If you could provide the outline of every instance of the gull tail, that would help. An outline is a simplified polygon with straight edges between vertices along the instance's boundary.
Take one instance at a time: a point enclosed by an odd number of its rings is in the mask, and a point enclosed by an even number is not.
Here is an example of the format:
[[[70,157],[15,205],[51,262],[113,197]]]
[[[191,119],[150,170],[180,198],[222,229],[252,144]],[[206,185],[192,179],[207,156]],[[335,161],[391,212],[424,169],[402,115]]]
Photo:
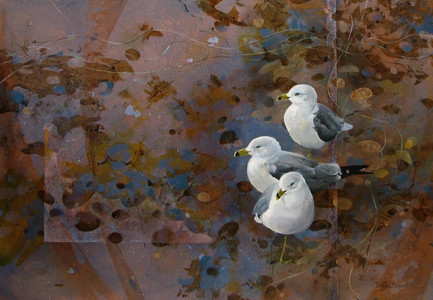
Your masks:
[[[354,126],[348,123],[344,123],[342,128],[342,132],[343,131],[351,130],[353,127]]]
[[[363,170],[366,168],[368,168],[368,165],[353,165],[351,166],[342,166],[341,169],[342,172],[341,177],[344,178],[353,175],[358,175],[372,174],[372,172],[367,172]]]

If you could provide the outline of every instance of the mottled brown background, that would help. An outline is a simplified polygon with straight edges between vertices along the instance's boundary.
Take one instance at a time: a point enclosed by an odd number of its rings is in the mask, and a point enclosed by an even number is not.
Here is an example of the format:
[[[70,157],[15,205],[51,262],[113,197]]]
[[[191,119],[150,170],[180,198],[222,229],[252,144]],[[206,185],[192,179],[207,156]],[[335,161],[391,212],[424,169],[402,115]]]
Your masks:
[[[432,169],[433,136],[430,131],[432,110],[433,5],[431,1],[199,0],[140,1],[136,0],[52,0],[46,1],[0,0],[0,299],[432,299],[433,238]],[[298,82],[315,86],[321,103],[328,104],[355,127],[339,136],[334,144],[312,154],[319,161],[335,160],[341,165],[368,163],[371,175],[349,177],[335,190],[315,194],[316,220],[305,234],[290,238],[285,256],[294,263],[278,264],[283,238],[254,222],[251,212],[258,194],[246,180],[246,158],[233,158],[233,152],[247,145],[250,140],[261,135],[275,136],[286,150],[307,154],[307,150],[293,143],[282,124],[286,103],[275,103],[274,99]]]

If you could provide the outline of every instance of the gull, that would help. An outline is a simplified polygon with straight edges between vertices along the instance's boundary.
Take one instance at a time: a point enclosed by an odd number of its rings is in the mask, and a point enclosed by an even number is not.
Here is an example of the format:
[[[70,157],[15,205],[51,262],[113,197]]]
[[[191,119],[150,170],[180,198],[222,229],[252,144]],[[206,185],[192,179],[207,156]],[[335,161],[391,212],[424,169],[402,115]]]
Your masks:
[[[269,187],[278,182],[283,174],[293,171],[299,172],[305,179],[312,193],[328,188],[329,185],[338,181],[348,176],[358,174],[369,174],[371,173],[362,171],[369,166],[365,165],[340,166],[335,163],[319,163],[300,154],[282,150],[280,144],[275,138],[268,136],[261,136],[252,140],[246,148],[236,151],[233,156],[251,155],[247,167],[247,175],[249,180],[256,190],[262,193]]]
[[[284,123],[292,139],[301,146],[311,149],[319,149],[331,141],[342,131],[346,131],[353,128],[352,124],[347,123],[326,106],[317,102],[317,94],[315,90],[312,86],[303,84],[293,86],[288,93],[279,96],[276,100],[288,100],[292,102],[284,114]],[[311,155],[311,150],[309,156]]]
[[[254,208],[252,213],[256,222],[262,224],[273,231],[285,235],[282,252],[280,258],[280,262],[290,262],[283,260],[286,245],[287,235],[299,233],[307,230],[312,223],[314,218],[314,202],[313,197],[303,176],[297,172],[289,172],[280,177],[279,181],[268,188],[259,199]]]

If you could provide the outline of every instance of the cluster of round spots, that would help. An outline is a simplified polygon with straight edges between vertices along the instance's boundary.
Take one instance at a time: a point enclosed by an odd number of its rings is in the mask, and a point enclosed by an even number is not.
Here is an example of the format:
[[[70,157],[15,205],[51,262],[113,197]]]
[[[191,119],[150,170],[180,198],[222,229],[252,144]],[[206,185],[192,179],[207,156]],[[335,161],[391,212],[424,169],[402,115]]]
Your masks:
[[[53,196],[49,193],[43,190],[39,190],[37,194],[39,198],[40,199],[45,203],[51,205],[55,203],[55,200]]]
[[[126,58],[132,61],[137,61],[140,57],[141,56],[139,51],[138,51],[134,49],[130,48],[125,51],[125,54]]]
[[[248,181],[241,181],[237,183],[237,186],[239,190],[240,191],[245,193],[251,191],[253,188],[252,184]]]
[[[175,235],[173,231],[167,228],[164,228],[160,230],[154,232],[152,236],[152,245],[154,245],[156,247],[163,247],[174,241],[175,237]]]
[[[239,139],[235,131],[234,130],[230,130],[228,131],[224,131],[221,135],[219,140],[219,144],[223,145],[226,144],[232,144]]]
[[[111,242],[116,244],[121,242],[123,239],[123,237],[121,233],[117,232],[112,232],[109,236],[108,234],[107,240]]]
[[[127,219],[129,215],[127,211],[125,210],[117,209],[119,210],[115,210],[112,214],[112,217],[113,219],[121,221],[121,220],[125,220]]]
[[[76,229],[80,231],[87,232],[92,231],[98,228],[101,224],[101,220],[90,212],[80,211],[75,216],[75,221],[76,221],[75,225],[74,225]]]

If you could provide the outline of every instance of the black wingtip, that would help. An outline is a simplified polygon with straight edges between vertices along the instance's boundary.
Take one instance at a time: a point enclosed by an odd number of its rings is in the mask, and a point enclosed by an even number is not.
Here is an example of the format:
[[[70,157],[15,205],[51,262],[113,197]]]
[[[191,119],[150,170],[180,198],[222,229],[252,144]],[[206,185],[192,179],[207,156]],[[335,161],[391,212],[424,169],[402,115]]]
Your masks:
[[[342,172],[341,177],[344,178],[353,175],[362,175],[373,174],[372,172],[364,171],[365,169],[369,167],[369,165],[355,165],[351,166],[342,166],[341,169]]]

